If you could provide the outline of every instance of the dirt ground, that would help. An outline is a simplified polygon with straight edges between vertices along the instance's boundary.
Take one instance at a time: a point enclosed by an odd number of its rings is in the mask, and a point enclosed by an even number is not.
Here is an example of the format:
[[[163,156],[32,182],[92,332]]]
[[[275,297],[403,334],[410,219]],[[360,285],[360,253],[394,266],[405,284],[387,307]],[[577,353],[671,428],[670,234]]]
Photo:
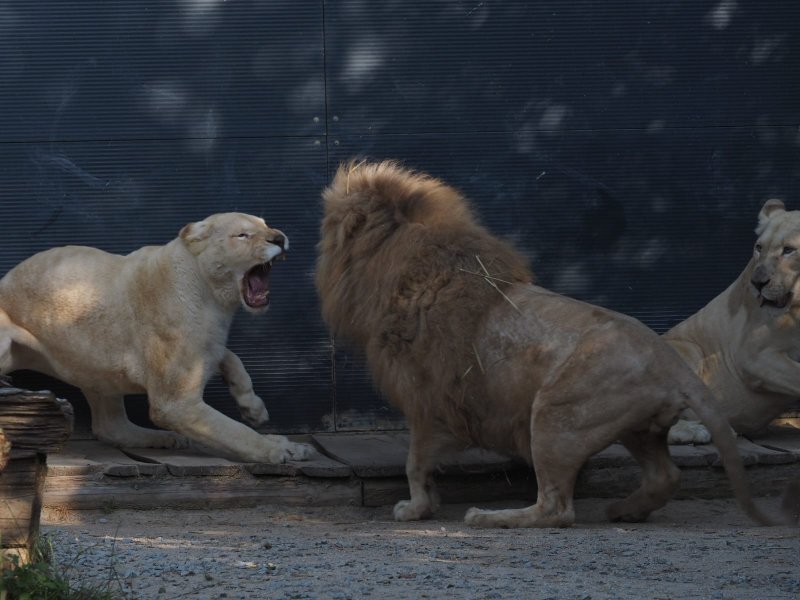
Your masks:
[[[311,599],[408,598],[665,599],[678,598],[779,599],[800,597],[800,529],[785,527],[759,527],[751,524],[732,500],[674,500],[644,524],[611,524],[603,518],[604,499],[577,501],[578,524],[569,529],[513,530],[471,529],[461,522],[467,505],[445,505],[434,520],[402,524],[392,520],[390,508],[299,508],[275,506],[207,512],[189,510],[44,512],[42,531],[52,542],[56,560],[74,581],[101,583],[107,581],[130,598],[152,599],[199,598],[306,598]]]

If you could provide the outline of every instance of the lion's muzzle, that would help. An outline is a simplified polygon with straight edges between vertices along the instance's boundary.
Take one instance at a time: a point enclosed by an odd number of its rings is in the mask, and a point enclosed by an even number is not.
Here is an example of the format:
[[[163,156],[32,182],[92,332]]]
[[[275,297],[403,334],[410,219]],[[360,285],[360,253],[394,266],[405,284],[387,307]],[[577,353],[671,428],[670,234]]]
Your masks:
[[[786,289],[780,282],[774,281],[773,274],[763,263],[756,266],[750,279],[750,283],[759,302],[759,306],[764,307],[764,306],[782,309],[789,305],[792,295],[791,291]]]

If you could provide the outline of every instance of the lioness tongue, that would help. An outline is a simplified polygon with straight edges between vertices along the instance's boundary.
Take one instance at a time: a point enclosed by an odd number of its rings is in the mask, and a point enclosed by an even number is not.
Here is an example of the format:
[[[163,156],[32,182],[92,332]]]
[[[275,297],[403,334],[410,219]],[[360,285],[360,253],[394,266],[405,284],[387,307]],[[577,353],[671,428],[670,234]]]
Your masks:
[[[250,270],[248,274],[248,290],[251,298],[256,299],[263,298],[266,294],[269,288],[268,273],[266,269],[261,265]]]

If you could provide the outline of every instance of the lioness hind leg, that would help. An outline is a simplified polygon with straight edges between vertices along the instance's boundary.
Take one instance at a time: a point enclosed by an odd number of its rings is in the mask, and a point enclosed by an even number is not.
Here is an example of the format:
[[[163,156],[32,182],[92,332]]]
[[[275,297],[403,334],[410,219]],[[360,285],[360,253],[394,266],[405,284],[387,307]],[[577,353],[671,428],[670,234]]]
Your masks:
[[[711,442],[711,436],[707,428],[701,422],[683,419],[679,419],[677,423],[670,428],[668,436],[668,444],[706,444]]]
[[[0,374],[7,374],[19,369],[36,367],[34,364],[26,364],[26,359],[36,355],[41,349],[37,339],[29,332],[13,323],[4,310],[0,308]]]
[[[631,453],[642,468],[642,479],[641,486],[625,499],[610,505],[607,509],[607,514],[610,520],[617,521],[637,522],[645,520],[651,512],[665,505],[679,487],[680,471],[674,464],[669,453],[666,433],[632,432],[622,437],[621,441]]]
[[[251,426],[255,427],[265,424],[269,419],[269,414],[262,399],[254,393],[251,379],[238,356],[231,351],[227,349],[219,366],[221,374],[238,406],[243,419]]]
[[[90,407],[91,415],[92,431],[99,440],[111,445],[121,447],[176,448],[188,447],[189,443],[187,439],[171,431],[165,431],[147,428],[136,425],[129,420],[124,405],[124,398],[120,396],[99,394],[82,390]]]
[[[9,335],[4,335],[0,328],[0,375],[10,373],[13,369],[13,358],[11,352],[12,340]]]

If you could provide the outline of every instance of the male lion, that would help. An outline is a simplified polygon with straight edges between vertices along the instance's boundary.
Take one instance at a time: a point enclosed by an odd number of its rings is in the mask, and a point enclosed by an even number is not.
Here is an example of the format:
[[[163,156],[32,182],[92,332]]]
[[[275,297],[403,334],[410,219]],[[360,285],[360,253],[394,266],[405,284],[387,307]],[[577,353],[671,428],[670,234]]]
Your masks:
[[[203,388],[214,371],[221,371],[245,419],[254,425],[264,423],[269,416],[239,358],[225,347],[229,326],[240,303],[250,312],[263,313],[269,305],[269,275],[273,261],[288,249],[288,237],[255,216],[226,212],[183,227],[178,238],[165,245],[144,247],[126,256],[113,255],[90,247],[71,246],[56,248],[35,255],[19,264],[0,280],[0,374],[28,368],[57,377],[82,389],[90,406],[93,430],[99,439],[118,446],[183,447],[189,438],[223,454],[244,461],[280,462],[309,457],[310,448],[277,435],[262,435],[203,403]],[[133,393],[147,393],[152,422],[173,432],[142,428],[128,421],[122,396]]]
[[[699,311],[667,332],[664,337],[711,389],[715,407],[738,433],[753,433],[763,428],[800,396],[800,325],[800,211],[787,212],[781,200],[768,200],[760,211],[754,254],[742,273],[728,288]],[[686,411],[679,422],[670,431],[670,443],[704,443],[709,441],[709,434],[691,411]]]
[[[666,503],[679,484],[679,472],[668,453],[667,432],[684,406],[691,406],[713,432],[739,501],[754,520],[768,522],[752,503],[732,433],[710,406],[708,389],[656,334],[634,319],[535,287],[524,258],[477,223],[462,195],[439,180],[385,163],[343,165],[323,194],[324,208],[316,276],[323,316],[334,334],[350,338],[363,348],[375,382],[388,399],[405,412],[412,436],[406,468],[411,498],[394,506],[394,517],[402,521],[431,516],[439,502],[432,474],[443,453],[473,445],[523,457],[533,465],[538,483],[537,504],[524,509],[495,511],[469,510],[465,521],[473,526],[526,527],[568,526],[574,522],[573,489],[578,471],[590,456],[620,439],[643,467],[642,487],[608,508],[612,520],[639,521]]]

